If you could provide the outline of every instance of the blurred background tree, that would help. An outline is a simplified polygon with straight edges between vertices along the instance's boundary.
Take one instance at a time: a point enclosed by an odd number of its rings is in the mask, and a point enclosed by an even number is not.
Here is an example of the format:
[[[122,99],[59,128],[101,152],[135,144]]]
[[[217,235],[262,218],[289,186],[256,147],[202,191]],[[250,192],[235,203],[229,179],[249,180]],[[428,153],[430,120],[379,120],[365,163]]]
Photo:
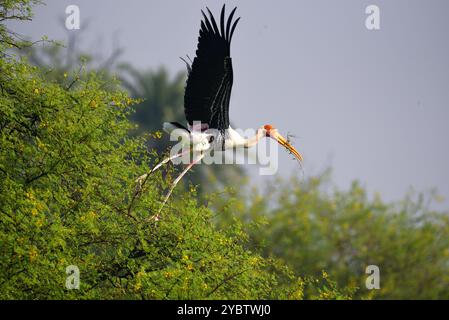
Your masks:
[[[429,210],[426,203],[429,196],[408,197],[398,204],[387,204],[377,196],[370,200],[365,190],[355,181],[348,191],[337,190],[326,192],[330,183],[328,171],[324,174],[301,182],[296,178],[275,181],[265,190],[253,189],[248,192],[242,191],[236,186],[226,194],[214,198],[211,205],[220,215],[216,217],[218,225],[225,227],[238,222],[246,226],[245,230],[249,235],[249,250],[261,249],[265,257],[275,257],[290,267],[300,276],[312,275],[318,277],[325,269],[339,286],[358,288],[354,298],[411,299],[449,299],[449,216],[447,212],[437,212]],[[367,265],[377,265],[380,269],[380,290],[368,290],[364,284],[367,278],[366,269]]]
[[[66,30],[66,37],[65,41],[42,42],[37,45],[23,47],[15,52],[21,55],[26,56],[29,62],[34,65],[45,70],[45,78],[51,81],[55,81],[59,83],[63,83],[67,82],[67,77],[73,72],[78,70],[82,67],[87,70],[96,71],[105,81],[113,78],[120,57],[124,50],[121,48],[116,40],[113,41],[113,47],[109,56],[104,56],[102,52],[96,52],[88,51],[83,49],[82,34],[89,31],[89,20],[86,19],[84,28],[75,33],[71,32],[64,27],[64,19],[61,18],[61,29]],[[101,42],[103,41],[100,37],[97,41]]]

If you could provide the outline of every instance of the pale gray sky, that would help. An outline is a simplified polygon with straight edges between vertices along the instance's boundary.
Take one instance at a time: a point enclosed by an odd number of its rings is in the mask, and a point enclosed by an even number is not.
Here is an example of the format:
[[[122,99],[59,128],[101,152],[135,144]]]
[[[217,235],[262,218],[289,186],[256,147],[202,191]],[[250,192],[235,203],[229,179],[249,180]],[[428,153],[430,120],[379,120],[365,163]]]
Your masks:
[[[283,133],[291,132],[297,136],[295,144],[305,157],[305,175],[312,175],[331,165],[333,169],[333,180],[339,187],[347,188],[352,180],[359,179],[371,192],[378,191],[387,200],[399,200],[411,186],[420,192],[436,187],[447,200],[438,207],[449,208],[449,37],[448,0],[430,1],[407,0],[385,1],[374,0],[320,1],[314,0],[302,1],[246,0],[242,1],[225,1],[228,8],[238,5],[237,15],[242,17],[233,38],[232,51],[235,77],[230,112],[232,122],[239,128],[256,128],[263,124],[273,124]],[[125,51],[121,59],[143,69],[156,68],[163,64],[174,73],[185,67],[178,57],[187,54],[194,55],[202,9],[207,5],[215,13],[219,12],[223,1],[130,0],[126,1],[90,0],[46,0],[47,6],[37,7],[34,22],[15,26],[17,31],[35,38],[45,34],[51,39],[65,39],[66,33],[60,21],[68,4],[77,4],[81,12],[81,29],[86,21],[90,21],[88,29],[82,36],[86,48],[107,53],[112,49],[112,39],[116,38]],[[365,28],[365,8],[372,3],[380,7],[381,30],[371,32]],[[281,153],[279,175],[288,176],[297,171],[297,165],[287,153]],[[262,182],[270,182],[270,177],[257,177]],[[97,41],[101,35],[105,41]]]

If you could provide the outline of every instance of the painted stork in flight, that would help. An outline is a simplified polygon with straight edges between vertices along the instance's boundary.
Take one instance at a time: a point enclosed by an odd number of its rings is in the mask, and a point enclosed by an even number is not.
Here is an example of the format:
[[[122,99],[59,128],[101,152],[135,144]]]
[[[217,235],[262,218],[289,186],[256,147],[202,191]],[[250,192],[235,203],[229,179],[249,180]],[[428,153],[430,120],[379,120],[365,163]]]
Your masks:
[[[191,151],[193,152],[193,158],[182,173],[176,178],[164,199],[160,212],[177,184],[186,173],[205,156],[205,152],[212,150],[217,151],[223,151],[234,148],[248,148],[257,144],[261,138],[268,137],[275,140],[289,151],[301,162],[303,157],[272,125],[265,125],[256,130],[256,135],[248,139],[243,138],[238,132],[231,128],[229,118],[229,107],[233,78],[232,60],[230,53],[230,46],[233,34],[240,18],[232,22],[236,8],[234,8],[226,20],[225,15],[225,6],[223,5],[220,18],[219,26],[208,8],[209,18],[202,10],[203,18],[200,28],[196,56],[191,64],[181,58],[187,64],[188,76],[184,99],[184,110],[188,124],[187,128],[177,122],[167,122],[163,124],[164,131],[170,133],[174,130],[179,130],[190,142],[190,149],[173,155],[160,163],[149,172],[154,172],[162,165]],[[147,179],[148,173],[137,179],[140,184]],[[158,220],[159,215],[153,216]]]

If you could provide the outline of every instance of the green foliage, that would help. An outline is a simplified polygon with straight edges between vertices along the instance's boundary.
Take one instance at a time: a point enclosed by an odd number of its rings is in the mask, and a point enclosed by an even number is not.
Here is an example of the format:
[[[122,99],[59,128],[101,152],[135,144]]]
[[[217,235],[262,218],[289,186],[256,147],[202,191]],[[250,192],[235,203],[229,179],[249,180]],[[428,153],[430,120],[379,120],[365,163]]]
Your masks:
[[[336,190],[329,194],[324,191],[327,179],[324,175],[300,182],[296,179],[275,182],[265,191],[254,190],[247,196],[237,197],[231,193],[228,198],[216,198],[214,205],[220,215],[219,224],[224,227],[233,223],[236,219],[247,226],[246,230],[250,236],[250,249],[262,248],[264,256],[276,257],[289,266],[298,275],[320,275],[324,269],[342,288],[358,288],[355,294],[356,298],[413,299],[449,299],[449,275],[448,271],[449,259],[449,217],[447,213],[440,213],[427,210],[422,201],[414,201],[408,197],[403,203],[387,205],[377,197],[369,201],[365,190],[356,183],[346,192]],[[365,284],[367,276],[365,270],[367,265],[377,265],[380,269],[380,290],[367,290]],[[305,292],[305,297],[316,296],[316,291]]]
[[[0,3],[0,52],[2,55],[5,48],[19,48],[25,46],[30,45],[30,42],[22,39],[15,33],[7,28],[6,23],[9,21],[27,21],[31,20],[32,16],[32,6],[42,3],[40,0],[2,0]]]

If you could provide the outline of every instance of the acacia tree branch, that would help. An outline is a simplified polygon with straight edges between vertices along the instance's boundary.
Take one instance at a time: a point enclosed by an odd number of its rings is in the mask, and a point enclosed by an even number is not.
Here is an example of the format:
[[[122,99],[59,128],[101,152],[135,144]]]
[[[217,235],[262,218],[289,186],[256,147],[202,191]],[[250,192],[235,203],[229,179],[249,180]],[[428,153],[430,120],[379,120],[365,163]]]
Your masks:
[[[233,274],[232,274],[224,279],[223,281],[218,284],[208,293],[206,297],[208,297],[210,296],[222,286],[227,282],[244,273],[249,270],[247,269],[245,269],[237,273]]]

